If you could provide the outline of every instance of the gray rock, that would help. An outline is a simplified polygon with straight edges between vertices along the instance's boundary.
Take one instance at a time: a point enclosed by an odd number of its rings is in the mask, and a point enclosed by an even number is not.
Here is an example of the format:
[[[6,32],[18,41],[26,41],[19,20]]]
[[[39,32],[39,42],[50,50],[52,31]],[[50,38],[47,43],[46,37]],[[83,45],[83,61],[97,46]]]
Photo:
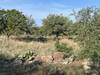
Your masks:
[[[17,65],[18,65],[22,64],[22,60],[20,59],[15,59],[12,64]]]

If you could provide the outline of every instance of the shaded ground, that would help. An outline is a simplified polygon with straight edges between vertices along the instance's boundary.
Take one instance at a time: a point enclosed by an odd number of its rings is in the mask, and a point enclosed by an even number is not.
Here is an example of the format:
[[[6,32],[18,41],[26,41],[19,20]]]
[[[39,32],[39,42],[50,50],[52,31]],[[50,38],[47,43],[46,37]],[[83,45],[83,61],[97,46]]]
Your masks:
[[[3,56],[5,55],[0,55],[0,75],[93,75],[90,73],[91,74],[86,74],[83,68],[83,66],[81,62],[80,61],[78,62],[73,61],[75,62],[68,64],[63,64],[57,63],[57,64],[50,62],[52,63],[48,63],[42,62],[38,60],[33,60],[35,59],[31,60],[26,60],[22,61],[24,60],[19,58],[12,58]],[[99,75],[100,74],[99,70],[100,72],[100,68],[99,66],[98,70],[97,70],[99,74],[95,74],[95,75]],[[92,71],[96,71],[95,67],[93,68],[94,70]]]
[[[85,75],[83,70],[81,66],[82,65],[76,65],[78,66],[74,65],[76,66],[70,65],[72,66],[65,65],[67,66],[63,65],[58,64],[60,65],[55,64],[57,65],[47,63],[43,63],[36,61],[29,63],[22,62],[24,63],[18,62],[18,59],[16,64],[15,62],[14,64],[14,60],[12,59],[7,59],[3,57],[0,59],[0,75]]]
[[[38,67],[43,63],[36,61],[35,61],[31,63],[27,63],[23,62],[20,60],[16,58],[11,59],[5,58],[2,54],[0,57],[0,75],[27,75],[27,74],[28,73],[30,73],[30,74],[28,74],[29,75],[30,75],[32,74],[31,73],[31,72],[35,72],[38,71]]]

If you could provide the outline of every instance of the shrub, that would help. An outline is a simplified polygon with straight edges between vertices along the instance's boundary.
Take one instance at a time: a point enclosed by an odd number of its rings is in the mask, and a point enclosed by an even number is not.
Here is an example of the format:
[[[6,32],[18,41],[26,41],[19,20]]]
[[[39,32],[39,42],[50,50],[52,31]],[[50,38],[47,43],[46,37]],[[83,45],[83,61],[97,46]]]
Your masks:
[[[55,44],[56,50],[60,52],[64,52],[65,54],[65,55],[69,56],[72,55],[72,48],[67,47],[67,45],[63,43],[56,42]]]
[[[35,53],[36,52],[30,51],[24,54],[25,55],[17,56],[17,57],[24,61],[25,61],[31,57],[34,56],[38,55]]]

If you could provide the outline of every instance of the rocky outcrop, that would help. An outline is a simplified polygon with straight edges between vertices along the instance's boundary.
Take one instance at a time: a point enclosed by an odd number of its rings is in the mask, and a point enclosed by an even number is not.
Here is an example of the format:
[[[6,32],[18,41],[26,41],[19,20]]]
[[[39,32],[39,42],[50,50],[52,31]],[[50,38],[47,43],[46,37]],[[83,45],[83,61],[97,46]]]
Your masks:
[[[47,63],[60,62],[64,60],[64,53],[60,52],[56,52],[50,55],[38,56],[35,57],[35,61],[39,61]]]
[[[99,71],[96,65],[97,65],[97,63],[93,63],[97,61],[92,61],[92,60],[88,58],[89,59],[84,59],[84,60],[83,64],[82,62],[83,68],[86,74],[95,75],[99,75],[99,73],[100,69]]]
[[[83,63],[82,63],[84,71],[87,73],[90,73],[91,69],[91,65],[93,65],[93,62],[89,59],[84,59]]]
[[[60,62],[64,60],[64,53],[60,52],[55,52],[55,54],[54,52],[52,56],[53,58],[53,62]]]
[[[65,56],[63,52],[56,52],[50,55],[46,55],[40,56],[39,55],[35,57],[34,61],[40,61],[44,63],[54,63],[57,64],[55,63],[67,64],[71,64],[75,59],[75,57],[73,56],[71,56],[67,58],[65,58]]]
[[[46,56],[37,56],[35,57],[35,61],[39,61],[47,63],[51,63],[53,60],[52,55],[48,55]]]

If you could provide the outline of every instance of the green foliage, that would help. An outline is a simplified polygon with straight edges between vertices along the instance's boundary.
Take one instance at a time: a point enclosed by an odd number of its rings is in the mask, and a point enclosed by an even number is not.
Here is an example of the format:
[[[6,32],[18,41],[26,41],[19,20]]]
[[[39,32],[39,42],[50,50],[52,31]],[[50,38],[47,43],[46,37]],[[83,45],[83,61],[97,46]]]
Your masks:
[[[0,34],[4,33],[5,28],[6,30],[7,24],[7,19],[6,15],[1,15],[0,13]]]
[[[70,21],[69,21],[67,17],[65,17],[62,15],[50,15],[48,16],[46,17],[48,18],[43,19],[43,27],[47,35],[56,35],[56,37],[61,36],[59,35],[65,34],[66,30],[67,32],[67,27]]]
[[[97,56],[100,56],[100,49],[99,44],[100,46],[100,39],[99,41],[98,37],[100,33],[100,22],[98,21],[99,19],[100,11],[99,13],[98,9],[94,8],[83,8],[85,9],[80,9],[82,10],[78,11],[77,16],[78,16],[76,20],[76,24],[74,23],[75,26],[74,27],[76,26],[76,30],[75,28],[76,32],[74,33],[77,33],[76,38],[81,44],[82,46],[83,47],[81,52],[83,53],[79,55],[83,56],[85,59],[86,57],[94,59],[95,57],[95,59],[99,57]],[[95,56],[94,53],[98,55]]]
[[[26,34],[31,34],[31,35],[35,33],[34,31],[35,29],[35,22],[33,18],[32,17],[32,16],[28,17],[25,18],[27,18],[26,23],[27,21],[27,25],[26,28],[27,26],[26,30]]]
[[[64,52],[66,56],[68,56],[72,55],[72,48],[67,47],[67,45],[63,43],[56,42],[55,44],[56,50],[60,52]]]
[[[32,51],[30,51],[21,56],[17,56],[16,58],[19,58],[23,60],[24,61],[25,61],[31,57],[34,56],[38,55],[34,52]]]
[[[26,33],[27,34],[31,33],[32,27],[34,23],[35,25],[35,22],[31,19],[27,18],[23,13],[19,11],[14,9],[10,10],[6,10],[2,9],[1,11],[0,9],[0,33],[7,35],[8,37],[12,35],[16,35],[25,34]]]

